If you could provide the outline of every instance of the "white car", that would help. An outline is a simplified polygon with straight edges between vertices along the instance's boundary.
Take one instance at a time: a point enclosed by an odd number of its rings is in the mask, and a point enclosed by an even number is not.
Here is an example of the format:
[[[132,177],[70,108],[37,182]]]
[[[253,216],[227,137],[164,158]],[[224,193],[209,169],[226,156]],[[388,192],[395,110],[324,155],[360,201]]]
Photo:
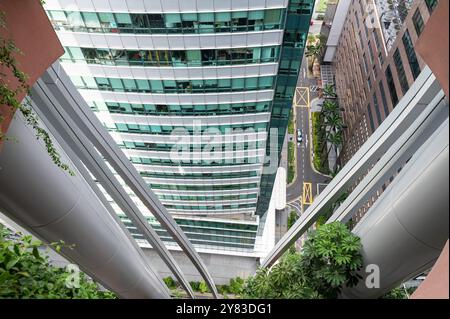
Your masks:
[[[302,143],[303,140],[302,131],[303,130],[299,129],[297,131],[297,141],[298,143]]]

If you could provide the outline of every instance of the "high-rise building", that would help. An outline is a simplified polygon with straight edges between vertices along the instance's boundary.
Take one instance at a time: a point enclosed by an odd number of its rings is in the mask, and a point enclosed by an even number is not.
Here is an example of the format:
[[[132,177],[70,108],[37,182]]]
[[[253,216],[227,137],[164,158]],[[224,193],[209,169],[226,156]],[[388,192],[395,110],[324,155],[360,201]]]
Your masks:
[[[342,166],[350,159],[395,107],[414,82],[425,66],[424,62],[415,51],[415,45],[439,0],[397,0],[393,1],[379,0],[364,0],[360,1],[340,0],[335,13],[326,50],[324,61],[332,63],[335,73],[335,81],[340,107],[344,110],[342,114],[344,122],[347,127],[344,131],[344,143],[340,158]]]
[[[45,3],[46,11],[65,50],[60,62],[87,102],[96,113],[148,184],[180,225],[195,246],[203,252],[213,251],[256,256],[258,236],[263,235],[265,215],[268,209],[306,40],[315,0],[182,0],[120,0],[110,1],[50,0]],[[149,220],[163,239],[170,239],[150,215]],[[129,221],[124,219],[132,232],[140,239]]]

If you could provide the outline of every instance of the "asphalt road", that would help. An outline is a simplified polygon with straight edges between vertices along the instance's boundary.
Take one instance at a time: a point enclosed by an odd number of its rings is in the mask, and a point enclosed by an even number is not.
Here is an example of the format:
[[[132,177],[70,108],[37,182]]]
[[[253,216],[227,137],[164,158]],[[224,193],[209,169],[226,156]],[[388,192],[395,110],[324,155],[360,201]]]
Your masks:
[[[287,187],[287,202],[291,208],[301,213],[303,208],[306,208],[318,194],[320,190],[330,179],[328,177],[316,172],[313,168],[311,160],[312,132],[310,128],[310,107],[298,106],[295,108],[296,114],[296,128],[301,128],[303,135],[303,142],[299,144],[296,141],[296,134],[294,140],[297,146],[297,170],[296,179],[291,185]],[[308,77],[306,57],[301,69],[297,87],[310,88],[317,85],[316,79]],[[310,101],[318,97],[318,93],[310,91]]]

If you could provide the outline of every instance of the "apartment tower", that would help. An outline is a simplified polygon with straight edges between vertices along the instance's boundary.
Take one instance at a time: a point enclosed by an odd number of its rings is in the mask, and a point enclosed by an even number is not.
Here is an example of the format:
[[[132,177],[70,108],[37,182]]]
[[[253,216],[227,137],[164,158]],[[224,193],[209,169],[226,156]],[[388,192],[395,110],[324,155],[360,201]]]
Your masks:
[[[342,166],[349,160],[389,114],[412,85],[426,64],[415,51],[415,45],[439,0],[396,0],[392,1],[382,0],[340,0],[335,13],[331,29],[324,61],[332,63],[335,73],[335,84],[340,106],[343,110],[342,115],[346,128],[344,132],[344,145],[339,157]]]

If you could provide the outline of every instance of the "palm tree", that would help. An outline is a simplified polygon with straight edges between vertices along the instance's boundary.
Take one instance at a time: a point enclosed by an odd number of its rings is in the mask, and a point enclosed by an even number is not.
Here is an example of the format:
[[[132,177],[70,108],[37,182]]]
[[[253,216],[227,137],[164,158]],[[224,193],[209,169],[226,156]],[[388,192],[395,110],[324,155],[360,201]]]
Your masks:
[[[322,90],[324,95],[326,98],[330,98],[334,99],[337,98],[337,94],[336,93],[333,85],[328,84],[324,86],[323,90]]]
[[[329,127],[330,127],[330,131],[334,132],[335,133],[341,130],[343,126],[343,123],[341,118],[338,113],[337,115],[335,112],[335,114],[331,114],[326,117],[326,122]]]
[[[332,147],[334,146],[334,151],[335,149],[336,156],[338,156],[338,149],[343,143],[343,139],[341,131],[336,133],[329,136],[328,141],[331,145],[327,152],[327,159],[328,157]],[[335,167],[331,169],[335,171]]]
[[[312,72],[315,61],[321,57],[323,45],[319,40],[319,42],[307,46],[306,56],[309,57],[313,58],[312,59],[310,66],[310,72],[311,70]]]
[[[334,101],[329,100],[325,100],[322,105],[322,114],[325,118],[328,115],[334,114],[338,114],[339,108],[338,104]]]

